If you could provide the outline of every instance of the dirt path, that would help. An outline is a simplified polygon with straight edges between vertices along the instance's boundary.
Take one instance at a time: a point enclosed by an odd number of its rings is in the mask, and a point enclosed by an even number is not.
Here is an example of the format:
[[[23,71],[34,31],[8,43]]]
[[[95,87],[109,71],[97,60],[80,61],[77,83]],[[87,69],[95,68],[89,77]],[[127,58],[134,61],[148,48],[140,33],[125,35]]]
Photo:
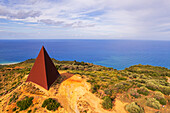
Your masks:
[[[101,105],[102,100],[101,99],[97,97],[89,91],[91,87],[92,86],[88,83],[87,83],[85,79],[83,79],[78,75],[70,75],[68,79],[65,80],[61,83],[57,94],[54,94],[54,89],[52,88],[51,87],[49,91],[43,89],[43,88],[35,84],[35,86],[45,93],[45,95],[30,94],[30,93],[24,91],[24,88],[22,91],[22,88],[23,84],[22,84],[14,90],[8,94],[0,98],[2,100],[3,98],[3,103],[1,102],[2,107],[0,107],[0,111],[2,111],[2,108],[6,111],[7,105],[8,107],[7,101],[12,93],[13,93],[18,90],[20,90],[22,93],[19,99],[23,98],[23,96],[33,96],[34,98],[34,103],[37,103],[38,101],[38,104],[33,104],[35,105],[31,108],[34,109],[35,107],[40,108],[36,111],[40,113],[43,112],[47,112],[49,111],[45,111],[45,109],[41,107],[43,101],[48,98],[54,98],[58,100],[63,107],[60,113],[79,113],[80,111],[82,109],[87,108],[87,113],[92,113],[90,112],[97,113],[126,113],[125,109],[124,111],[124,106],[127,104],[122,102],[118,99],[116,99],[115,104],[112,111],[104,110]],[[79,106],[78,102],[82,101],[82,105],[83,106]],[[15,106],[17,105],[15,104],[14,104]],[[58,112],[60,111],[55,111]]]
[[[84,95],[84,99],[86,99],[88,101],[91,106],[95,108],[94,111],[98,113],[116,113],[116,112],[112,110],[113,111],[108,111],[103,109],[101,105],[101,103],[102,101],[93,94],[90,92],[86,92],[85,97]]]
[[[117,100],[116,98],[115,103],[114,109],[116,113],[127,113],[125,109],[124,108],[127,103],[125,103],[121,102],[118,98]]]
[[[115,106],[114,105],[114,110],[108,111],[109,110],[104,110],[101,105],[102,100],[101,99],[97,97],[89,91],[91,86],[86,81],[75,75],[74,76],[64,81],[61,85],[59,91],[59,100],[63,100],[60,102],[65,105],[69,112],[74,111],[76,112],[78,108],[77,102],[81,100],[85,101],[89,104],[91,109],[93,112],[102,113],[126,113],[126,111],[124,109],[124,105],[125,107],[126,103],[122,103],[120,100],[116,99]],[[71,110],[71,111],[69,110],[70,108]]]

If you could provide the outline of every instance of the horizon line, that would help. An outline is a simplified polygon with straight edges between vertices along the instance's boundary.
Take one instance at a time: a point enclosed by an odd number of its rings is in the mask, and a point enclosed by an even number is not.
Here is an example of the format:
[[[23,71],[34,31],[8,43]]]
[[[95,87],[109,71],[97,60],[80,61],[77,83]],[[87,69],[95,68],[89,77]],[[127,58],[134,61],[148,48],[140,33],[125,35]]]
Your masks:
[[[7,38],[9,39],[0,39],[1,40],[130,40],[143,41],[170,41],[170,40],[163,40],[159,39],[153,40],[155,39],[151,40],[153,39],[74,39],[76,38],[70,39],[60,39],[62,38],[58,39],[42,39],[44,38],[40,39],[35,38],[37,39],[30,38],[26,39],[23,38],[19,39],[11,39]]]

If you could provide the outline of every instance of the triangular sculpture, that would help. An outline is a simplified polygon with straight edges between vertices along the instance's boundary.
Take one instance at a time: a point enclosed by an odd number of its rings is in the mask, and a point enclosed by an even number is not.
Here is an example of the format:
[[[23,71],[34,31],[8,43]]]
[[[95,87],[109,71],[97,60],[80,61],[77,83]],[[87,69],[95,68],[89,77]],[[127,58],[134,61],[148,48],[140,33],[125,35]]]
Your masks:
[[[53,83],[60,75],[53,63],[45,49],[43,45],[38,56],[36,59],[34,64],[32,68],[26,81],[26,82],[30,81],[35,83],[39,85],[48,90]]]

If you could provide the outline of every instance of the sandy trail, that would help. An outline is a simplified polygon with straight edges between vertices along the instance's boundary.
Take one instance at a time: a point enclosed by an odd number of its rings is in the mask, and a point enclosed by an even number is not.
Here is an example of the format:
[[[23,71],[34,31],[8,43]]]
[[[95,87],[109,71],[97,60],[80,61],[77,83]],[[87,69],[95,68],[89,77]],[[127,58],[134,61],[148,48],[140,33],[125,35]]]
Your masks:
[[[76,112],[78,108],[77,103],[77,101],[82,100],[84,100],[89,103],[90,107],[90,109],[91,107],[93,112],[102,113],[126,113],[125,109],[124,111],[124,105],[125,107],[126,103],[122,103],[120,100],[116,99],[115,106],[114,105],[114,110],[108,111],[109,110],[104,110],[101,105],[102,100],[101,99],[97,97],[89,91],[91,87],[90,84],[85,81],[87,80],[84,80],[80,77],[75,75],[70,78],[66,80],[62,83],[60,89],[59,87],[59,91],[58,95],[60,95],[59,99],[59,100],[64,100],[60,102],[63,104],[65,104],[64,106],[68,107],[68,109],[71,109]],[[61,99],[60,98],[61,96],[63,98]],[[66,105],[67,102],[68,105]],[[72,105],[69,105],[70,104]]]
[[[69,75],[69,78],[68,78],[61,83],[57,92],[58,92],[57,94],[53,93],[54,89],[55,88],[50,88],[50,90],[49,91],[45,90],[41,87],[37,85],[34,85],[46,94],[44,95],[31,94],[27,92],[23,91],[25,90],[21,90],[22,88],[23,84],[22,84],[14,90],[8,94],[0,98],[1,99],[6,100],[2,102],[1,103],[2,106],[0,107],[0,111],[2,111],[2,109],[5,109],[7,105],[7,100],[9,100],[9,96],[14,92],[18,90],[20,90],[22,93],[21,97],[19,99],[23,97],[24,96],[32,96],[36,99],[33,101],[39,102],[39,104],[33,106],[34,109],[37,105],[39,108],[40,109],[36,111],[39,112],[44,112],[44,108],[41,107],[42,102],[46,99],[49,98],[54,98],[58,100],[63,107],[61,112],[59,113],[79,113],[80,111],[79,105],[78,107],[78,102],[81,101],[88,103],[89,104],[85,107],[88,107],[88,109],[87,113],[126,113],[126,111],[124,109],[126,103],[121,102],[119,99],[116,99],[115,104],[112,111],[104,110],[101,105],[102,100],[101,99],[97,97],[89,91],[91,87],[92,86],[88,83],[87,83],[85,79],[83,79],[78,75],[72,75],[74,76]],[[60,111],[55,111],[58,112]],[[21,89],[19,89],[20,87]],[[16,105],[15,103],[14,105]],[[46,112],[48,112],[47,110]],[[66,76],[66,73],[65,74]],[[83,107],[82,108],[83,110]]]

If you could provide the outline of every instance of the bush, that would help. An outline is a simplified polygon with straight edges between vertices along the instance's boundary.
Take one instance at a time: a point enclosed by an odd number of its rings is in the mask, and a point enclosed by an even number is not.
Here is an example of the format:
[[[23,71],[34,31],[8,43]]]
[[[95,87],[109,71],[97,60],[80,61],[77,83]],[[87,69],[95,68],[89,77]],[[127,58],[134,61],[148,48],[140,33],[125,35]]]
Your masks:
[[[168,86],[163,86],[159,84],[155,81],[149,81],[148,83],[147,81],[146,87],[151,90],[155,91],[156,90],[160,91],[166,95],[169,95],[170,93],[170,87]]]
[[[123,91],[127,91],[131,86],[131,84],[126,82],[121,82],[116,84],[115,85],[115,89],[114,90],[118,93],[122,93]]]
[[[30,97],[25,97],[25,99],[17,102],[17,105],[20,109],[20,111],[25,110],[30,107],[30,106],[33,102],[32,103],[33,97],[28,98]]]
[[[160,104],[165,105],[166,105],[166,99],[164,98],[162,98],[158,100]]]
[[[140,88],[140,87],[145,86],[141,83],[137,83],[136,86]]]
[[[158,86],[155,84],[151,82],[148,82],[146,85],[147,88],[154,91],[157,90],[158,90]]]
[[[13,109],[12,111],[16,111],[16,107],[14,108]]]
[[[103,91],[106,93],[104,94],[111,96],[112,94],[112,90],[107,89]]]
[[[157,99],[164,98],[164,96],[161,92],[157,91],[154,93],[154,97]]]
[[[156,91],[154,95],[154,98],[159,101],[160,104],[165,105],[166,105],[166,99],[165,99],[163,94],[161,92],[157,91]]]
[[[37,109],[38,108],[34,108],[34,111],[33,112],[35,113]]]
[[[103,98],[103,100],[102,105],[104,109],[112,109],[112,101],[110,97],[106,96]]]
[[[98,92],[97,91],[100,87],[100,85],[94,84],[92,88],[92,93]]]
[[[144,87],[139,87],[141,88],[136,91],[140,94],[147,95],[149,94],[149,90],[148,89]]]
[[[160,109],[160,104],[156,99],[152,98],[146,98],[147,100],[146,105],[153,108],[158,109]]]
[[[51,98],[47,99],[43,102],[42,107],[44,107],[45,109],[46,105],[48,110],[53,110],[54,112],[57,108],[58,110],[58,108],[60,105],[60,103],[59,103],[55,100]]]
[[[28,110],[28,112],[26,113],[31,113],[32,110]]]
[[[138,103],[133,102],[131,103],[126,106],[126,110],[131,113],[144,113],[144,109],[138,105],[136,104]]]
[[[167,95],[170,95],[170,87],[168,86],[164,86],[160,85],[159,88],[159,92],[160,90],[163,94]]]
[[[127,80],[127,78],[119,76],[116,77],[120,80]]]
[[[130,94],[132,96],[136,98],[141,97],[139,93],[134,89],[131,89]]]

